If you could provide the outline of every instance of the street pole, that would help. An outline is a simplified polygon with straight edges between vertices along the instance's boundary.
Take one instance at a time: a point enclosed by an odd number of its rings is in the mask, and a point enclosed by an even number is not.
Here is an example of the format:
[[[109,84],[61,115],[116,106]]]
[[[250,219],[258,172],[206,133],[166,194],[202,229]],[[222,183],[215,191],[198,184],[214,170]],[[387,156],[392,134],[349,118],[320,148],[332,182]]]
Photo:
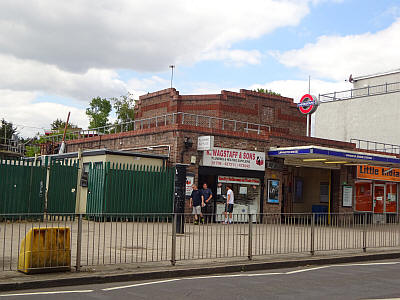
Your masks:
[[[174,87],[173,86],[173,78],[175,65],[171,65],[169,66],[171,69],[171,79],[170,88]]]

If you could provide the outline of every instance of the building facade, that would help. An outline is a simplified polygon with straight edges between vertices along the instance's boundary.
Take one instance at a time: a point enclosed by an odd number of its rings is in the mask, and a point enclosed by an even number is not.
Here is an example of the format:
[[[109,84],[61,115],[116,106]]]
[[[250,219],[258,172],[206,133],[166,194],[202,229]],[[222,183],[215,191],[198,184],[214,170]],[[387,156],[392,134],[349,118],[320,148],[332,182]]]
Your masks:
[[[315,114],[315,136],[325,138],[349,142],[353,139],[357,139],[396,145],[400,145],[400,130],[395,130],[400,128],[400,69],[388,72],[356,77],[352,78],[353,90],[345,93],[337,93],[337,101],[322,102]],[[352,97],[351,99],[340,101],[341,96]],[[379,145],[375,148],[383,150],[384,145]],[[396,147],[395,152],[400,153],[400,147]]]
[[[140,151],[168,155],[170,165],[179,164],[187,164],[187,195],[190,195],[190,183],[200,184],[207,183],[214,193],[213,211],[218,214],[223,211],[225,187],[230,186],[235,194],[235,213],[282,213],[327,212],[356,212],[357,181],[356,166],[367,163],[374,163],[383,167],[400,166],[400,156],[357,149],[355,144],[306,136],[306,117],[299,112],[293,99],[245,90],[237,92],[223,91],[219,94],[205,95],[181,95],[174,89],[166,89],[140,97],[136,107],[136,119],[131,125],[130,130],[118,132],[74,139],[67,141],[67,152],[73,152],[82,149],[106,148],[115,150]],[[394,199],[392,194],[396,194],[396,214],[397,212],[398,187],[396,182],[396,192],[391,188],[390,199]],[[370,194],[369,202],[373,203],[374,192]],[[348,186],[352,187],[350,196]]]

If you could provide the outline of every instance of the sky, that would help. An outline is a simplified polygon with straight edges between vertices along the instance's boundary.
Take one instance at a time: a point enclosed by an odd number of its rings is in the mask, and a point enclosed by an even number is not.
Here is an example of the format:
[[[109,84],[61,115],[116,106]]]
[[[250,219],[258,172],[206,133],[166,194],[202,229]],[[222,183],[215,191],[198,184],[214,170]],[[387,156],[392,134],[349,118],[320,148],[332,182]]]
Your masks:
[[[350,89],[349,75],[358,76],[400,68],[400,0],[204,0],[200,1],[188,0],[74,0],[64,1],[42,0],[31,1],[19,0],[1,0],[0,5],[0,118],[15,123],[21,136],[28,137],[49,128],[52,121],[58,118],[66,119],[67,113],[71,111],[71,122],[87,129],[88,121],[85,110],[92,98],[99,96],[105,98],[131,94],[138,100],[139,95],[170,87],[171,65],[175,65],[173,85],[181,94],[195,94],[218,93],[223,90],[267,88],[297,101],[308,89],[308,77],[311,77],[311,93],[316,94]]]

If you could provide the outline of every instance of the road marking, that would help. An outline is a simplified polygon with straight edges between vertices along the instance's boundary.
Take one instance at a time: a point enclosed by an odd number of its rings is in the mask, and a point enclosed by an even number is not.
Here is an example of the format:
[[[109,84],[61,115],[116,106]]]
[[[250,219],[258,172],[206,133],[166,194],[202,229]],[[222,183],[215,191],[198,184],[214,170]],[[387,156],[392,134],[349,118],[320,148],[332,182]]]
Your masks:
[[[363,300],[400,300],[400,298],[378,298],[374,299],[370,298],[372,299],[360,299]]]
[[[298,270],[290,271],[283,274],[287,275],[295,274],[299,273],[312,271],[321,269],[325,269],[331,267],[330,265],[326,266],[322,266],[311,268],[302,269]]]
[[[39,295],[45,295],[60,294],[79,293],[90,293],[94,291],[95,290],[77,290],[75,291],[60,291],[42,292],[34,292],[24,293],[6,294],[0,295],[0,297],[4,297],[19,296]]]
[[[264,276],[277,275],[284,275],[287,273],[278,272],[274,272],[276,273],[258,273],[246,274],[247,277]]]
[[[121,289],[157,284],[188,280],[201,279],[221,278],[238,277],[251,277],[260,276],[283,275],[289,275],[313,271],[330,268],[341,267],[363,266],[386,265],[393,265],[400,264],[400,262],[379,262],[377,263],[365,263],[347,264],[329,265],[303,269],[285,272],[258,273],[246,274],[238,274],[216,275],[178,278],[173,279],[156,281],[134,284],[130,285],[107,288],[102,289],[102,291],[109,291]],[[388,299],[381,299],[384,300],[390,300]],[[399,298],[395,300],[400,300]]]
[[[135,284],[123,286],[107,288],[102,289],[102,291],[110,291],[120,289],[124,289],[134,287],[149,285],[156,284],[171,282],[183,280],[183,278],[178,278],[174,279],[164,280],[159,281],[149,282]]]

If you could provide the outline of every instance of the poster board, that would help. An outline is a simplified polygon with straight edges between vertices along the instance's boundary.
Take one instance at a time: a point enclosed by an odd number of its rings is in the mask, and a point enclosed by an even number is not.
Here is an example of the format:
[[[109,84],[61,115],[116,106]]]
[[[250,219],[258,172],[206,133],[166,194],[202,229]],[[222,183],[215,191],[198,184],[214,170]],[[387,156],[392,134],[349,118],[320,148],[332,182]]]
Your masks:
[[[342,189],[342,206],[345,207],[352,207],[353,189],[353,187],[349,185],[344,185]]]
[[[187,175],[186,178],[186,190],[185,195],[187,196],[191,196],[191,195],[193,188],[192,190],[192,186],[194,183],[194,179],[195,179],[194,175]]]
[[[269,179],[268,182],[268,193],[267,202],[270,203],[275,203],[275,204],[279,203],[279,191],[280,187],[279,184],[279,180],[273,179]]]

